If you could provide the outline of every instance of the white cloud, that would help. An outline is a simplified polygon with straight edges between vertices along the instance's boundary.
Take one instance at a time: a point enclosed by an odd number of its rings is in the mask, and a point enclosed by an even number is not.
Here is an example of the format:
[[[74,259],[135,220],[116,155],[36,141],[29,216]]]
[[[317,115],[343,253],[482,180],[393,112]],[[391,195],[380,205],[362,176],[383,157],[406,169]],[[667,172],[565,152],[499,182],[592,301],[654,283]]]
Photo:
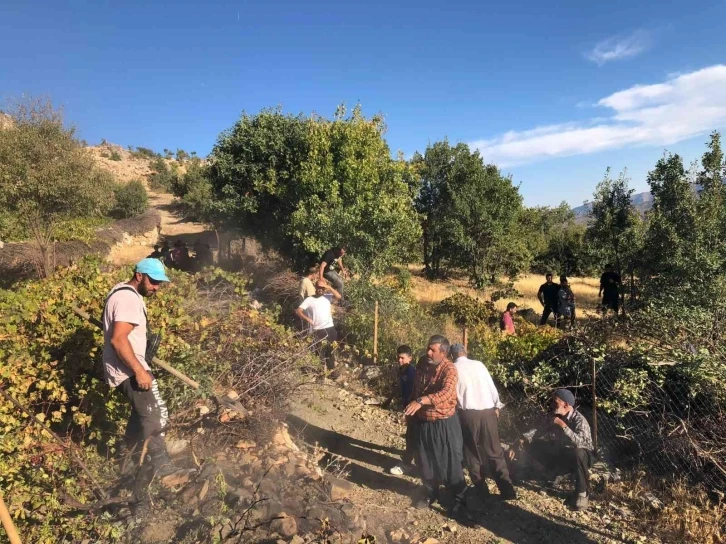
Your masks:
[[[585,57],[598,65],[602,65],[611,61],[620,60],[634,57],[650,48],[653,43],[653,37],[651,33],[642,29],[640,29],[628,35],[624,36],[614,36],[599,42],[595,45],[593,49],[585,53]]]
[[[596,106],[611,110],[611,115],[597,117],[583,123],[564,123],[539,127],[523,131],[510,131],[496,138],[472,142],[470,146],[479,150],[486,161],[505,167],[534,162],[543,159],[584,154],[636,145],[669,145],[726,126],[726,65],[716,65],[699,70],[682,74],[657,84],[635,86],[612,94],[597,101]]]

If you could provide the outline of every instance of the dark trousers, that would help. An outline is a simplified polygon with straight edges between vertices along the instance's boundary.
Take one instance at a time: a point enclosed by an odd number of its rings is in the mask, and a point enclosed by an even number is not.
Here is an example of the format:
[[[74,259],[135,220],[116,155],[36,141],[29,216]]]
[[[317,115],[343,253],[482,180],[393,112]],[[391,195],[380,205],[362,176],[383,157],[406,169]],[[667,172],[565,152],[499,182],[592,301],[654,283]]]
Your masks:
[[[344,284],[343,280],[337,272],[331,270],[324,273],[324,278],[326,278],[330,283],[335,290],[338,291],[342,298],[344,298]]]
[[[612,293],[605,292],[603,296],[602,302],[602,306],[604,310],[611,309],[617,314],[619,310],[619,304],[620,300],[619,293],[616,292]]]
[[[466,490],[466,483],[463,472],[462,463],[462,455],[463,441],[458,416],[455,414],[449,418],[432,421],[415,420],[416,456],[417,465],[420,467],[424,489],[429,496],[436,496],[439,484],[444,484],[454,497],[456,501],[462,501]]]
[[[494,408],[485,410],[463,410],[459,412],[464,443],[464,455],[468,471],[473,484],[478,486],[488,476],[493,477],[500,491],[511,491],[512,484],[499,437],[498,426],[498,419]]]
[[[401,457],[404,464],[412,464],[415,458],[416,454],[417,441],[415,431],[416,433],[416,427],[411,417],[407,415],[406,420],[405,450]]]
[[[140,454],[144,442],[148,439],[148,453],[153,460],[166,457],[166,446],[163,433],[158,432],[166,426],[168,421],[168,412],[165,403],[159,394],[158,383],[154,378],[150,390],[140,390],[136,382],[136,378],[132,377],[121,383],[117,388],[129,401],[131,405],[131,414],[126,428],[125,437],[126,446],[130,451],[136,446],[136,453]]]
[[[540,321],[540,325],[545,325],[549,318],[550,314],[554,314],[555,324],[557,323],[558,315],[557,308],[556,304],[551,304],[545,303],[541,320]]]
[[[325,360],[327,369],[332,370],[335,366],[335,351],[332,343],[337,340],[337,330],[333,327],[322,329],[312,332],[317,343],[317,348],[319,356]]]
[[[565,448],[554,442],[543,440],[536,440],[527,448],[527,453],[546,468],[558,474],[567,474],[574,473],[576,482],[575,488],[578,493],[583,493],[589,490],[589,468],[595,463],[595,455],[593,451],[581,448]]]

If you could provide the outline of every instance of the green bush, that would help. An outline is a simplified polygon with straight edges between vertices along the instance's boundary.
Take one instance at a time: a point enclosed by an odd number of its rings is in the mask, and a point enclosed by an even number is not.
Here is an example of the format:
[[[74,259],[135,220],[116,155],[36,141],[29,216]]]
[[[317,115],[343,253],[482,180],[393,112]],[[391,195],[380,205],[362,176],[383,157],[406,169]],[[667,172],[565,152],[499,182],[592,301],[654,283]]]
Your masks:
[[[142,159],[149,159],[160,158],[160,155],[149,148],[141,147],[136,147],[135,152],[130,145],[131,155],[135,158]]]
[[[112,286],[131,277],[131,268],[103,272],[100,261],[85,260],[48,279],[25,284],[16,291],[0,290],[0,381],[5,390],[61,435],[75,440],[82,458],[100,482],[114,482],[117,476],[112,458],[128,416],[128,404],[106,386],[102,378],[102,332],[72,313],[71,305],[77,305],[99,318],[105,297]],[[270,314],[249,309],[244,286],[247,278],[212,268],[194,276],[172,272],[172,282],[160,289],[148,306],[150,325],[163,336],[158,356],[203,385],[198,394],[162,372],[159,384],[172,416],[214,390],[249,389],[260,376],[270,376],[242,397],[245,404],[255,404],[256,412],[277,410],[293,380],[288,369],[279,372],[280,361],[292,360],[307,364],[304,346],[286,329],[275,324]],[[122,533],[106,516],[70,515],[61,492],[66,492],[85,504],[95,500],[85,479],[63,450],[34,425],[30,425],[14,406],[0,398],[0,486],[25,542],[48,544],[85,540],[113,543]],[[207,296],[226,300],[228,305],[210,308]],[[221,376],[225,383],[211,382]]]
[[[148,207],[148,195],[144,186],[140,180],[133,180],[128,183],[120,186],[115,190],[115,205],[113,209],[113,214],[118,217],[123,218],[128,218],[140,215],[146,211]]]
[[[437,303],[433,311],[438,314],[450,315],[459,326],[474,326],[478,324],[485,323],[498,315],[493,303],[487,301],[483,302],[478,299],[462,293],[457,293]]]
[[[178,174],[170,169],[165,160],[160,157],[158,157],[150,162],[150,167],[152,172],[149,176],[149,184],[151,189],[158,191],[172,192],[174,187],[178,182]]]
[[[120,154],[115,150],[113,150],[110,154],[109,159],[115,161],[121,161],[122,159]]]

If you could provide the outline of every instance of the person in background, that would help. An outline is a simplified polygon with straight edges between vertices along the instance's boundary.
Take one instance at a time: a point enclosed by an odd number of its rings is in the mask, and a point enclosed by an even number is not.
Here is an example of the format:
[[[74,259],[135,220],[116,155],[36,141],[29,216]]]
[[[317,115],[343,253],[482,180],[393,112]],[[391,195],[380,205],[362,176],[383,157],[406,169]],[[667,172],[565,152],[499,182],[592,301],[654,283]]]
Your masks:
[[[456,412],[458,375],[456,368],[448,358],[450,345],[449,340],[440,335],[434,335],[429,339],[426,359],[416,366],[416,385],[414,391],[414,399],[405,408],[405,415],[414,418],[417,457],[424,487],[424,495],[413,503],[418,508],[428,508],[438,501],[438,492],[439,484],[443,483],[453,495],[454,501],[448,511],[449,516],[455,517],[463,513],[465,509],[463,501],[467,486],[463,472],[463,440],[459,420]]]
[[[334,325],[332,314],[332,303],[325,295],[328,290],[336,300],[341,300],[340,294],[323,280],[317,280],[315,288],[315,294],[306,298],[296,310],[296,314],[304,321],[309,324],[310,330],[318,346],[318,351],[326,363],[326,367],[331,371],[335,366],[335,354],[333,344],[337,339],[337,332]]]
[[[315,296],[315,286],[314,282],[317,276],[318,268],[317,266],[312,266],[307,269],[307,273],[301,280],[299,285],[299,289],[300,299],[302,301],[311,296]]]
[[[546,324],[551,313],[554,313],[555,323],[557,325],[558,309],[558,297],[557,297],[559,286],[553,282],[553,274],[549,271],[546,275],[546,282],[541,285],[536,296],[544,308],[540,322],[540,326],[541,326]]]
[[[554,392],[551,402],[551,412],[538,427],[524,434],[524,439],[520,440],[517,449],[522,451],[524,444],[529,443],[524,451],[546,470],[551,470],[559,474],[575,473],[575,493],[572,498],[572,505],[575,510],[582,511],[589,507],[589,468],[594,464],[596,457],[593,444],[590,426],[586,419],[575,407],[575,399],[573,393],[567,389],[561,388]]]
[[[569,284],[569,282],[566,276],[560,276],[560,286],[558,292],[558,314],[557,323],[565,328],[574,328],[576,323],[575,296]]]
[[[154,250],[151,254],[148,255],[148,258],[158,259],[162,259],[161,245],[160,244],[156,244],[153,246]]]
[[[161,250],[161,257],[162,261],[167,268],[171,268],[172,263],[171,254],[171,249],[167,240],[165,240],[162,245]]]
[[[343,277],[347,277],[348,272],[344,266],[342,259],[346,252],[345,247],[335,247],[328,250],[323,254],[319,267],[319,280],[327,279],[335,290],[341,294],[341,301],[344,294],[344,286]],[[339,268],[340,274],[337,273]]]
[[[144,298],[152,297],[163,283],[170,281],[159,259],[145,258],[136,265],[132,278],[127,282],[114,285],[106,299],[103,312],[103,333],[104,337],[103,360],[105,380],[111,388],[118,390],[130,403],[131,409],[122,450],[140,456],[144,443],[148,441],[148,455],[151,466],[159,477],[179,470],[170,463],[162,430],[166,426],[168,419],[167,407],[160,394],[156,379],[152,373],[147,358],[151,358],[154,354],[147,354],[147,314]]]
[[[620,275],[614,271],[612,264],[606,264],[605,269],[601,277],[598,297],[602,296],[602,310],[604,314],[611,308],[617,316],[619,309],[620,292],[621,280]]]
[[[469,359],[464,345],[456,343],[451,347],[450,354],[458,373],[457,400],[464,444],[464,456],[472,483],[482,499],[490,495],[486,479],[487,473],[492,474],[503,500],[515,500],[517,495],[511,480],[499,437],[498,424],[499,410],[503,407],[496,387],[485,365],[480,361]]]
[[[415,385],[416,367],[412,362],[412,349],[407,345],[402,345],[397,348],[398,374],[402,404],[404,407],[408,405],[412,399]],[[402,463],[390,469],[390,474],[399,475],[410,473],[413,469],[412,465],[415,457],[415,446],[414,427],[411,417],[406,416],[406,443],[405,450],[402,456]]]
[[[517,305],[513,302],[509,302],[507,305],[506,310],[501,317],[500,328],[504,336],[516,334],[513,318],[517,311]]]
[[[176,240],[172,249],[171,248],[170,256],[172,264],[174,268],[180,269],[180,265],[182,258],[183,249],[181,240]]]

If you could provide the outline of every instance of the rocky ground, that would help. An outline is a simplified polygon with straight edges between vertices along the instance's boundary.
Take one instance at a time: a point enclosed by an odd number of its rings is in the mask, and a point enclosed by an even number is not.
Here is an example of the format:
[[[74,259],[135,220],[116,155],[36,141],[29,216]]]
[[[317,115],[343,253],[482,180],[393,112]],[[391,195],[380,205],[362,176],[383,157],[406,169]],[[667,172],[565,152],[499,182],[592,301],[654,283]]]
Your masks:
[[[370,403],[376,402],[370,392],[354,379],[307,388],[296,400],[287,421],[293,437],[325,454],[321,459],[322,465],[339,474],[344,473],[353,485],[350,498],[377,533],[391,542],[413,542],[435,539],[441,542],[475,543],[546,543],[550,542],[591,543],[654,542],[653,538],[637,534],[630,529],[632,515],[626,506],[599,500],[596,491],[590,512],[572,512],[564,504],[570,482],[562,482],[557,488],[534,482],[523,482],[518,486],[519,500],[508,502],[498,501],[496,486],[490,481],[491,499],[485,503],[469,500],[474,520],[457,522],[447,519],[442,508],[438,506],[431,510],[419,510],[411,507],[411,498],[420,492],[419,482],[413,477],[389,475],[388,470],[395,465],[404,446],[404,423],[399,411],[387,410]]]

